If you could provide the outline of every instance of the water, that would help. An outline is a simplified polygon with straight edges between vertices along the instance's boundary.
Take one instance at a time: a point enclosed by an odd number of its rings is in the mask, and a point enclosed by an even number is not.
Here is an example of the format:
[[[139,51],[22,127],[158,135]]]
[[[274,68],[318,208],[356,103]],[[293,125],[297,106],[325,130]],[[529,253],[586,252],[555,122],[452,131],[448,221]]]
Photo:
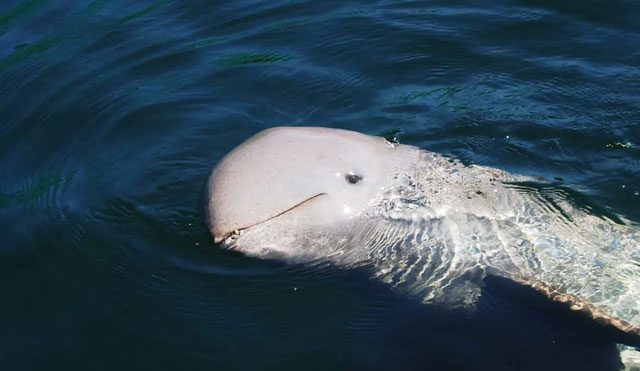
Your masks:
[[[633,1],[496,1],[488,3],[431,1],[213,1],[92,1],[5,0],[0,5],[0,326],[0,358],[4,369],[347,369],[617,369],[618,358],[612,336],[521,289],[501,280],[488,281],[477,313],[458,313],[419,304],[369,280],[367,272],[262,262],[216,249],[202,222],[201,194],[208,172],[225,153],[258,130],[278,125],[321,125],[397,137],[401,142],[518,173],[544,176],[579,192],[590,202],[640,221],[640,4]]]

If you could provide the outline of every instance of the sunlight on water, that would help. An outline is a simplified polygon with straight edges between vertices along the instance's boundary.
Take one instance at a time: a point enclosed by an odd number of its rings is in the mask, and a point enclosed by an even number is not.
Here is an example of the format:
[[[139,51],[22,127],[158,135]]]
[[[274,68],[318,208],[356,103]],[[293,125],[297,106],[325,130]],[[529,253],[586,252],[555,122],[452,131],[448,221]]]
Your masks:
[[[6,0],[0,6],[0,206],[2,321],[1,358],[9,369],[393,369],[402,364],[408,369],[617,369],[619,356],[612,339],[553,310],[534,310],[528,306],[535,298],[511,301],[513,292],[488,284],[479,290],[471,268],[503,257],[495,254],[496,232],[514,227],[510,256],[522,256],[518,264],[532,270],[558,269],[566,273],[556,285],[576,290],[631,319],[637,320],[637,282],[640,259],[634,249],[638,234],[621,232],[640,219],[638,107],[640,103],[639,5],[629,1],[566,3],[541,0],[501,1],[489,4],[412,1],[342,2],[338,1],[144,1]],[[377,241],[372,251],[352,257],[373,260],[379,269],[355,264],[348,269],[318,262],[292,265],[249,258],[215,246],[203,222],[203,191],[208,173],[224,154],[259,130],[279,125],[313,125],[338,127],[386,137],[461,160],[552,181],[508,185],[513,200],[530,200],[530,205],[497,222],[475,214],[448,220],[440,210],[424,212],[437,202],[430,192],[387,198],[380,216],[394,227],[360,230],[361,238]],[[420,303],[437,301],[432,287],[478,298],[480,312],[463,314]],[[534,244],[546,247],[544,257],[531,253]],[[571,250],[573,240],[584,240],[583,249]],[[402,245],[423,246],[409,255]],[[551,237],[563,233],[572,238],[560,241]],[[463,282],[454,278],[465,270]]]

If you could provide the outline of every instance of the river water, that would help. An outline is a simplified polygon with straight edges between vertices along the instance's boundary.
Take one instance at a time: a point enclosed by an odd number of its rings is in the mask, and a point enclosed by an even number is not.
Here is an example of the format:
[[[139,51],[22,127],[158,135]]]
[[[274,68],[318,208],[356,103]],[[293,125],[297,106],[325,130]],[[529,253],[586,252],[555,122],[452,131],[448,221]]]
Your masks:
[[[245,1],[4,0],[0,4],[0,361],[6,370],[158,370],[165,369],[214,370],[254,369],[293,370],[493,370],[618,369],[619,361],[614,342],[603,331],[504,281],[489,281],[476,313],[463,313],[422,305],[370,280],[365,272],[255,260],[217,249],[203,224],[202,191],[209,171],[226,152],[259,130],[278,125],[330,126],[384,136],[474,163],[547,178],[582,193],[588,201],[637,221],[640,217],[640,2],[619,0],[605,1],[501,0],[497,1]]]

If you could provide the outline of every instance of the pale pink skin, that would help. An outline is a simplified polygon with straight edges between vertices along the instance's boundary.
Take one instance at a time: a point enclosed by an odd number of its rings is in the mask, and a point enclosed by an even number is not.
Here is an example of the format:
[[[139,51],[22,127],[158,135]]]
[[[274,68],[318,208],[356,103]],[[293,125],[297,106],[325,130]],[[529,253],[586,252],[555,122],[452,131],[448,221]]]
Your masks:
[[[397,158],[393,153],[399,151],[385,139],[344,130],[315,127],[277,127],[260,132],[240,145],[224,157],[213,170],[208,182],[207,222],[214,239],[219,242],[225,239],[236,231],[251,227],[286,213],[296,213],[297,222],[322,223],[334,223],[348,220],[359,214],[389,181]],[[350,184],[346,177],[350,174],[361,177],[357,184]]]
[[[594,303],[615,318],[622,318],[640,327],[637,305],[640,289],[637,243],[640,239],[640,225],[630,222],[621,226],[575,207],[566,199],[555,200],[570,218],[555,212],[533,192],[508,186],[512,182],[540,180],[481,166],[466,166],[437,154],[406,145],[394,145],[381,138],[344,130],[312,127],[280,127],[263,131],[250,138],[224,157],[211,173],[207,188],[207,223],[214,239],[249,256],[264,258],[283,258],[288,261],[308,261],[321,258],[351,266],[365,261],[376,266],[376,277],[384,281],[391,277],[405,277],[406,271],[420,272],[419,281],[406,283],[409,292],[426,293],[424,300],[448,300],[462,292],[451,284],[467,270],[490,268],[506,276],[524,277],[532,282],[543,282],[559,290]],[[626,348],[622,354],[626,365],[640,364],[640,352]],[[429,271],[430,250],[437,247],[436,252],[446,269]],[[478,281],[461,287],[472,296],[479,292]],[[361,177],[354,185],[349,181],[348,174]],[[405,266],[409,261],[425,266]]]

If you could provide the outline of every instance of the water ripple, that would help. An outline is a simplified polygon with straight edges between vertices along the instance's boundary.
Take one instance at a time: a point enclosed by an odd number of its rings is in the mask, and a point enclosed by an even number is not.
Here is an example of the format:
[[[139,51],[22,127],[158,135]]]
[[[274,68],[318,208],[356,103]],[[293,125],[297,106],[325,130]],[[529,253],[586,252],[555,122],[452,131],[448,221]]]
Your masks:
[[[557,212],[558,200],[568,197],[563,187],[576,188],[605,209],[640,221],[640,191],[638,111],[640,96],[638,4],[626,1],[577,4],[532,0],[501,1],[484,6],[416,0],[364,2],[311,1],[73,1],[11,0],[0,5],[0,216],[4,245],[1,249],[5,318],[18,318],[7,326],[13,344],[1,344],[13,354],[45,354],[56,361],[71,348],[96,356],[135,340],[135,347],[177,366],[234,365],[241,369],[265,368],[253,359],[278,361],[295,354],[326,359],[325,368],[362,368],[351,349],[357,336],[380,335],[381,323],[395,322],[397,297],[369,282],[367,266],[348,271],[317,263],[291,266],[253,260],[217,249],[202,222],[202,190],[211,167],[226,153],[258,130],[277,125],[325,125],[371,133],[390,133],[399,140],[467,161],[556,180],[558,188],[534,191],[541,206]],[[388,283],[413,290],[412,283],[445,276],[456,258],[443,250],[448,241],[430,240],[428,234],[409,233],[408,224],[396,231],[369,230],[379,253],[389,258]],[[407,243],[427,246],[409,257],[385,243],[396,233],[404,233]],[[103,361],[112,368],[123,368],[109,359],[142,360],[128,367],[147,368],[142,358],[126,350]],[[389,357],[381,368],[398,368],[387,343],[365,353]],[[424,357],[459,359],[460,351],[440,349]],[[486,306],[493,312],[504,304],[489,297]],[[427,229],[448,228],[435,219]]]

